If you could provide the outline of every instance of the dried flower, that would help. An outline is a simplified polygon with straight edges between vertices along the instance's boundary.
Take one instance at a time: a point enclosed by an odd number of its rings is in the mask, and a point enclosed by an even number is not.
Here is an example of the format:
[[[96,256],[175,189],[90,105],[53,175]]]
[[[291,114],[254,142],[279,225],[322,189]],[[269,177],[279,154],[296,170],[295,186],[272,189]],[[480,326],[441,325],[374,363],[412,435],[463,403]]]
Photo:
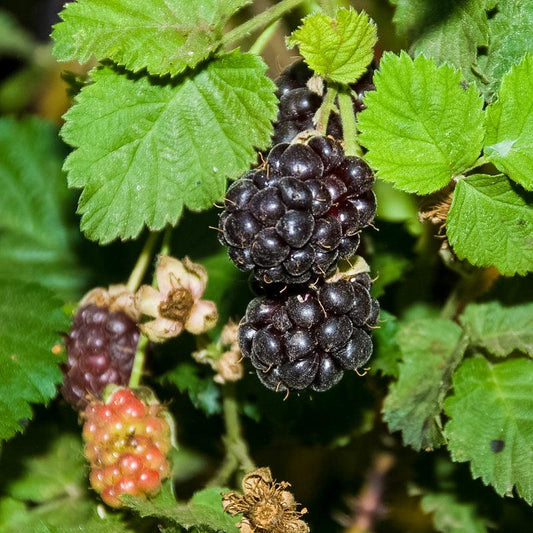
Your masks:
[[[225,511],[234,516],[240,513],[244,516],[238,525],[242,533],[309,533],[309,526],[300,518],[307,512],[306,508],[296,511],[297,505],[291,492],[286,489],[291,485],[286,482],[276,483],[272,478],[270,468],[264,467],[256,470],[246,475],[242,481],[243,494],[232,492],[223,495],[223,506]]]
[[[218,372],[214,377],[214,381],[221,384],[228,382],[235,382],[242,378],[244,374],[244,369],[242,363],[242,356],[240,350],[236,351],[231,350],[223,353],[221,357],[214,363],[214,369]]]
[[[84,306],[92,304],[101,307],[107,308],[112,312],[117,311],[121,311],[125,313],[133,320],[137,322],[140,316],[140,314],[135,304],[134,297],[134,293],[128,289],[126,285],[116,284],[118,285],[112,285],[107,288],[97,287],[86,293],[79,303],[80,308]]]
[[[158,342],[177,336],[185,329],[190,332],[197,335],[211,329],[216,323],[218,317],[215,302],[200,299],[205,290],[207,279],[207,272],[201,265],[194,263],[187,257],[181,261],[169,256],[159,256],[156,271],[156,277],[158,289],[147,285],[141,286],[135,296],[135,303],[140,313],[155,318],[141,325],[141,329],[149,339]]]

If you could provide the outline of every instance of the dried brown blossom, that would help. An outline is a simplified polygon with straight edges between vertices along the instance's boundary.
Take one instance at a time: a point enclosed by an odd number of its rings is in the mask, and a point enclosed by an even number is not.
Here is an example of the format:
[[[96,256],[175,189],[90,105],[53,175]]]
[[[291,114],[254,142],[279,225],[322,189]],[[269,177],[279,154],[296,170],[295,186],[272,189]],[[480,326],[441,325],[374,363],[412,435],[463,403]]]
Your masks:
[[[262,467],[246,475],[242,481],[243,494],[232,492],[223,495],[223,506],[225,511],[234,516],[238,514],[244,515],[241,522],[237,524],[242,533],[309,533],[309,526],[300,518],[308,511],[304,508],[297,510],[297,505],[291,492],[286,489],[291,485],[286,482],[274,482],[269,467]]]
[[[207,272],[201,265],[194,263],[187,257],[181,261],[169,256],[159,256],[156,271],[157,289],[151,286],[145,285],[141,286],[135,296],[135,302],[139,313],[155,318],[139,326],[151,341],[160,342],[178,335],[185,329],[190,332],[197,335],[211,329],[216,323],[218,316],[214,302],[201,299],[207,283]]]
[[[107,308],[111,311],[121,311],[127,314],[130,318],[136,322],[138,321],[140,314],[135,304],[134,297],[134,293],[128,289],[126,285],[116,284],[118,285],[112,285],[107,288],[97,287],[86,293],[79,303],[80,308],[84,306],[92,304],[101,307]]]

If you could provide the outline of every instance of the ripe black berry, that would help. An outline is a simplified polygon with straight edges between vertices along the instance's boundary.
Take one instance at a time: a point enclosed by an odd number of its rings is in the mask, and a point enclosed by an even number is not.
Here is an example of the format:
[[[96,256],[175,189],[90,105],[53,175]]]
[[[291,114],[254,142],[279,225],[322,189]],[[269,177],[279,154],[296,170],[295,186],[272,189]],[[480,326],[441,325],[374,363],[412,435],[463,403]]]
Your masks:
[[[107,384],[127,385],[130,377],[139,335],[139,331],[134,321],[122,311],[110,311],[106,308],[90,304],[81,308],[73,318],[72,330],[65,340],[68,359],[64,369],[65,377],[62,389],[63,397],[77,409],[83,409],[87,404],[88,394],[99,399]]]
[[[229,187],[225,201],[225,209],[220,217],[220,241],[229,247],[230,258],[242,271],[251,271],[261,285],[306,283],[318,278],[323,278],[334,269],[339,259],[347,258],[355,253],[360,242],[359,231],[373,220],[375,209],[375,199],[370,188],[373,176],[368,166],[358,157],[345,157],[341,144],[332,139],[318,136],[310,138],[307,144],[281,144],[273,147],[266,159],[266,166],[246,174]]]
[[[377,301],[370,296],[367,286],[367,275],[356,275],[349,278],[331,282],[324,282],[312,287],[297,289],[293,286],[287,291],[274,297],[257,297],[249,304],[245,318],[239,327],[239,342],[243,355],[250,359],[260,379],[268,388],[280,391],[310,388],[316,391],[324,391],[335,385],[342,377],[344,371],[351,371],[363,366],[371,356],[373,348],[369,332],[376,323],[379,307]]]

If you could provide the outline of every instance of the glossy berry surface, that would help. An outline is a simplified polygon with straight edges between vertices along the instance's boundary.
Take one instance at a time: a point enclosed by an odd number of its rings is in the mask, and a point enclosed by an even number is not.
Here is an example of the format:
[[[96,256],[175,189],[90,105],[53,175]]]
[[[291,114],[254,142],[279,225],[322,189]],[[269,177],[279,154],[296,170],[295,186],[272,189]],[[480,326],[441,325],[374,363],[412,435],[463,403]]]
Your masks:
[[[302,61],[297,61],[288,67],[275,82],[278,88],[277,95],[280,99],[278,116],[274,126],[273,144],[289,142],[300,132],[314,128],[313,119],[322,102],[322,97],[307,88],[307,83],[314,73]],[[364,109],[363,98],[366,92],[375,89],[372,81],[374,67],[370,66],[367,71],[357,83],[352,85],[352,101],[355,114]],[[342,138],[342,127],[340,117],[337,113],[331,112],[328,123],[327,134],[339,139]],[[322,93],[325,94],[327,87],[326,85]]]
[[[340,381],[345,371],[353,371],[364,366],[371,356],[373,348],[369,332],[376,324],[379,312],[379,304],[369,294],[370,278],[367,274],[359,274],[352,277],[299,290],[289,290],[275,297],[258,297],[250,302],[244,319],[239,328],[239,342],[243,355],[250,359],[261,382],[269,388],[278,391],[309,389],[320,391],[328,390]]]
[[[139,336],[139,329],[133,320],[122,311],[110,311],[106,308],[93,305],[87,305],[79,309],[74,317],[70,334],[65,339],[67,354],[67,360],[64,370],[65,377],[62,389],[63,397],[77,409],[82,409],[87,405],[88,396],[99,398],[107,384],[126,385],[129,380]]]
[[[251,271],[260,285],[271,288],[276,284],[303,284],[324,277],[334,269],[339,259],[347,258],[355,253],[358,247],[360,229],[372,222],[375,211],[375,198],[371,188],[375,179],[369,167],[359,158],[345,156],[341,144],[330,138],[317,136],[308,140],[307,144],[281,144],[274,146],[266,158],[266,166],[246,174],[230,186],[225,197],[225,209],[220,217],[220,241],[229,248],[230,257],[237,267],[245,271]]]
[[[129,495],[140,497],[153,496],[159,492],[162,481],[169,476],[170,467],[166,457],[171,447],[171,430],[160,405],[143,403],[130,389],[117,389],[105,403],[98,401],[90,403],[83,414],[85,421],[83,429],[83,436],[85,443],[85,455],[91,466],[90,482],[93,489],[100,494],[104,502],[112,507],[122,507],[120,496]]]

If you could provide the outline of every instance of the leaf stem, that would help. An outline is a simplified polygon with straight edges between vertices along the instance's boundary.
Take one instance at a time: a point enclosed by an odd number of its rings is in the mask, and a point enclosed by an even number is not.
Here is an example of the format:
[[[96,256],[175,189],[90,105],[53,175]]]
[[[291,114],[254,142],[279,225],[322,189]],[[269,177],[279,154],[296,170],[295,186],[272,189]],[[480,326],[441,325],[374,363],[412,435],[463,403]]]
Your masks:
[[[127,288],[133,292],[135,292],[141,283],[152,258],[154,248],[159,235],[158,233],[150,233],[150,234],[140,254],[127,282]]]
[[[226,484],[228,480],[236,470],[240,467],[245,473],[255,469],[256,465],[250,457],[247,443],[243,436],[242,428],[238,411],[238,402],[236,396],[236,391],[234,383],[228,383],[222,388],[223,400],[223,413],[226,431],[223,440],[226,450],[226,456],[220,468],[208,484],[210,486],[220,486]]]
[[[238,41],[255,32],[277,20],[286,13],[305,1],[306,0],[283,0],[253,18],[234,28],[221,37],[220,45],[225,46],[236,41]]]
[[[161,247],[159,254],[162,255],[169,255],[170,253],[171,240],[172,236],[172,232],[173,228],[169,225],[165,230]]]
[[[346,91],[341,91],[338,96],[339,106],[343,131],[343,137],[345,145],[344,150],[346,155],[362,157],[362,152],[357,140],[357,128],[353,106],[350,94]]]
[[[129,385],[128,383],[129,388],[135,388],[139,386],[143,371],[146,357],[146,350],[148,342],[148,339],[145,335],[141,334],[138,343],[133,365],[132,371],[130,376]]]
[[[318,111],[318,117],[316,126],[316,130],[323,135],[326,135],[327,127],[330,115],[334,107],[334,102],[338,92],[336,87],[329,86],[327,90],[326,94],[320,107]]]

